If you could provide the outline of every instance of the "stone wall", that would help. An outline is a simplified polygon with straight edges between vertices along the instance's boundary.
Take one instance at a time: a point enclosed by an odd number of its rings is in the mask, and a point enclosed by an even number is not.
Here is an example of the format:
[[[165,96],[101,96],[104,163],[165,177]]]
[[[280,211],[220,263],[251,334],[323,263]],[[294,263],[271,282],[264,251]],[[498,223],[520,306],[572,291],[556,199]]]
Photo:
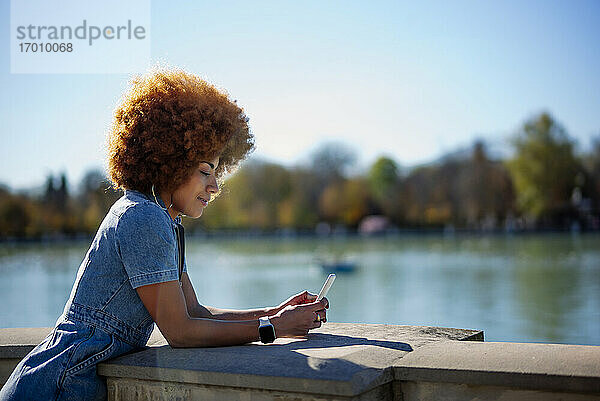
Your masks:
[[[107,379],[110,400],[400,400],[461,400],[484,399],[507,400],[600,400],[600,347],[569,345],[503,343],[484,343],[482,331],[430,327],[334,323],[328,322],[304,339],[278,339],[272,344],[254,343],[233,347],[174,349],[168,346],[158,331],[154,332],[146,350],[123,356],[99,365],[98,372]],[[0,379],[5,379],[19,359],[49,332],[49,328],[36,329],[0,329]]]

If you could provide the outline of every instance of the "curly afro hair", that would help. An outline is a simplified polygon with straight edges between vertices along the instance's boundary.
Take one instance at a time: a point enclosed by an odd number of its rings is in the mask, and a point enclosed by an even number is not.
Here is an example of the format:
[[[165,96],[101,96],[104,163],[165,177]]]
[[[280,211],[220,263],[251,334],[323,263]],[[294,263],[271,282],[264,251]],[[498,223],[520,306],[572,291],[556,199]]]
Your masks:
[[[161,190],[172,191],[185,182],[202,161],[208,161],[220,158],[216,173],[217,179],[221,182],[224,175],[232,171],[254,148],[254,138],[249,129],[248,119],[243,110],[222,91],[198,77],[179,69],[156,67],[145,75],[133,77],[130,87],[115,110],[113,123],[108,135],[108,173],[115,189],[133,189],[148,193],[153,185]]]

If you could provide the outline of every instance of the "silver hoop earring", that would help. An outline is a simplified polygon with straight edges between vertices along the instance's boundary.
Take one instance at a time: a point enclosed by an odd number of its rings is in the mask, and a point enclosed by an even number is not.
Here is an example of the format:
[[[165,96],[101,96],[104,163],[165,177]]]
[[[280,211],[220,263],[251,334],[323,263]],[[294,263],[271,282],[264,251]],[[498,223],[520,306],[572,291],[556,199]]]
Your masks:
[[[158,201],[155,193],[154,184],[153,184],[151,188],[153,196],[156,203],[160,208],[166,211],[168,211],[173,205],[172,201],[170,205],[168,208],[166,208],[162,207]]]

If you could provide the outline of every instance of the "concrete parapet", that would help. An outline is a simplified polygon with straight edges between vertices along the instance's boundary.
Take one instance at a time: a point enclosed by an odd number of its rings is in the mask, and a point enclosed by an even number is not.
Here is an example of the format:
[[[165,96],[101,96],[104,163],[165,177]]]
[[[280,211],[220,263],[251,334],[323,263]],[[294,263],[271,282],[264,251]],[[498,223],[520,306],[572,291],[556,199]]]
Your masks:
[[[511,400],[585,400],[600,399],[600,346],[503,343],[484,343],[482,331],[429,327],[333,323],[329,322],[302,339],[278,339],[272,344],[254,343],[233,347],[171,349],[158,331],[154,332],[146,350],[122,356],[98,365],[98,372],[107,379],[110,400],[352,400],[461,400],[484,399]],[[14,365],[52,329],[0,329],[0,366]]]
[[[24,357],[52,331],[53,327],[42,327],[40,328],[8,328],[0,329],[0,385],[4,384],[20,360]],[[164,338],[158,330],[154,330],[148,342],[148,346],[164,343]]]
[[[368,399],[382,399],[382,392],[392,394],[393,371],[389,368],[398,360],[418,347],[438,341],[482,339],[482,331],[409,326],[375,325],[339,323],[327,323],[319,329],[312,331],[306,339],[281,338],[268,345],[257,343],[233,347],[173,349],[166,345],[157,344],[148,350],[117,358],[99,366],[99,373],[107,377],[110,399],[129,400],[156,399],[157,393],[148,396],[141,380],[152,382],[156,391],[164,391],[157,399],[196,399],[210,393],[221,394],[221,399],[242,399],[242,393],[260,399],[281,399],[281,393],[292,399],[361,399],[369,395]]]
[[[448,341],[428,344],[398,361],[393,367],[395,380],[401,383],[403,401],[436,399],[453,400],[490,399],[509,400],[600,400],[600,347],[596,346],[520,343],[485,343]]]

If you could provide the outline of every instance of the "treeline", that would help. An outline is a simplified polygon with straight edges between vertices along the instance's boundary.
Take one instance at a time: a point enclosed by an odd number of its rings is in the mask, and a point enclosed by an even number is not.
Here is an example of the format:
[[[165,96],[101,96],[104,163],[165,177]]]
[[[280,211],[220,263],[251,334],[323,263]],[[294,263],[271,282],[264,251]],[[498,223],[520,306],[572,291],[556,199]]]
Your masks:
[[[61,174],[57,177],[49,175],[40,194],[12,193],[5,188],[0,188],[0,239],[11,238],[54,238],[69,237],[94,234],[104,216],[114,202],[120,197],[122,193],[112,190],[103,172],[94,170],[87,173],[82,180],[79,189],[73,194],[69,187],[65,174]]]
[[[546,112],[524,123],[522,129],[510,140],[514,150],[512,157],[506,160],[496,160],[489,156],[484,141],[476,141],[469,151],[450,154],[433,163],[406,170],[390,157],[380,157],[363,173],[350,173],[356,159],[352,150],[341,144],[325,145],[312,155],[305,165],[288,168],[274,163],[250,161],[224,183],[220,196],[206,209],[202,218],[185,222],[188,231],[207,230],[236,230],[328,232],[355,230],[368,231],[439,228],[451,229],[496,230],[571,229],[600,230],[600,137],[596,139],[591,152],[582,155],[576,154],[574,142],[563,128]],[[75,195],[70,192],[65,176],[48,177],[41,195],[16,194],[0,189],[0,238],[36,238],[94,234],[102,218],[120,194],[113,190],[101,171],[93,171],[86,174]]]

